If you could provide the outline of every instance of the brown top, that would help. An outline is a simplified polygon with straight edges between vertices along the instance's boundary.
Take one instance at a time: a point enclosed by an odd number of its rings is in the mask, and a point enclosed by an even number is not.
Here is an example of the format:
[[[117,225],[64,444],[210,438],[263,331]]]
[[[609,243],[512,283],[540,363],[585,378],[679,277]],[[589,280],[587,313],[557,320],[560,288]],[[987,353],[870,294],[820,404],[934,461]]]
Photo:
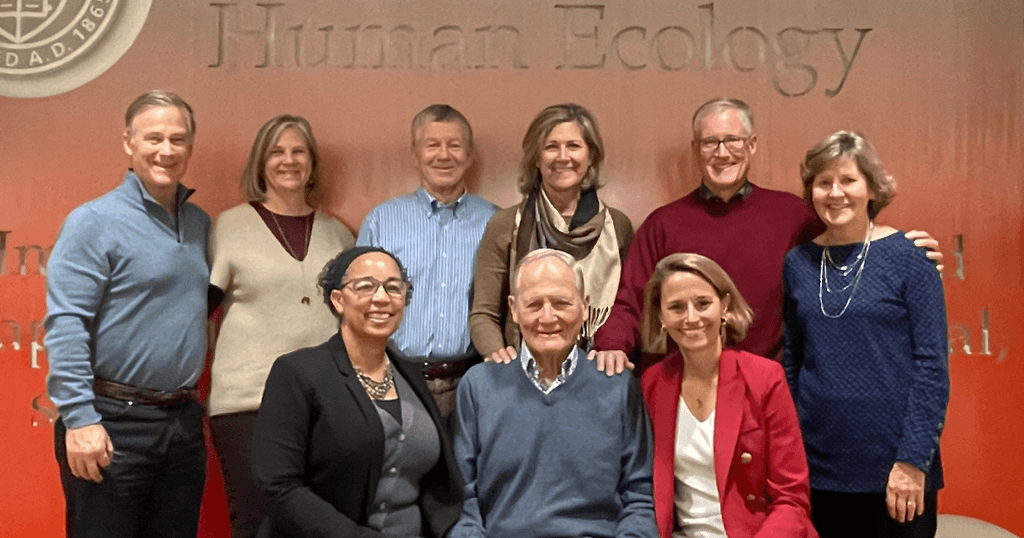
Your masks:
[[[485,358],[507,345],[518,346],[520,339],[519,330],[508,311],[507,298],[510,292],[510,262],[512,237],[515,226],[515,217],[520,205],[518,204],[500,211],[491,218],[484,233],[477,256],[474,286],[473,303],[469,318],[472,340],[477,350]],[[633,236],[633,227],[628,217],[617,209],[607,207],[615,229],[620,258],[624,260]]]

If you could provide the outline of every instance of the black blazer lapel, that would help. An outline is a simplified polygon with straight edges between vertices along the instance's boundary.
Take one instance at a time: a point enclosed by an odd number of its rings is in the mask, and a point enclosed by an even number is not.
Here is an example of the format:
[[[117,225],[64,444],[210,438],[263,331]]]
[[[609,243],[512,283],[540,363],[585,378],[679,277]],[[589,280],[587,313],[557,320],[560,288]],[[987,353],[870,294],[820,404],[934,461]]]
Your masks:
[[[368,471],[368,481],[361,519],[365,521],[371,510],[371,506],[375,499],[376,491],[382,470],[384,451],[384,432],[377,409],[359,382],[354,369],[348,356],[344,342],[340,334],[335,334],[328,342],[328,348],[343,380],[344,389],[348,394],[363,417],[366,424],[365,431],[373,444],[377,449],[371,455],[371,460]]]

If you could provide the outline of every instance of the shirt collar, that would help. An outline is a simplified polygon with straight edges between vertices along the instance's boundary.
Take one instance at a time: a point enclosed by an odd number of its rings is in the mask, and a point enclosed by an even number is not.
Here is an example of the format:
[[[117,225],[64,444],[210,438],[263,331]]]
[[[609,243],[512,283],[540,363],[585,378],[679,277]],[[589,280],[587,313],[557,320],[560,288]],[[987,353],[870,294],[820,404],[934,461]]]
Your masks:
[[[139,195],[144,206],[146,202],[162,206],[144,187],[141,180],[133,170],[129,168],[124,179],[124,184],[135,191]],[[195,189],[189,189],[178,183],[176,190],[176,209],[179,213],[187,200],[195,191]]]
[[[561,372],[549,386],[545,388],[540,381],[539,374],[539,366],[537,361],[524,342],[520,349],[520,362],[525,373],[535,386],[545,394],[549,393],[557,387],[565,382],[570,375],[575,371],[582,350],[577,346],[573,347],[568,356],[562,363]]]
[[[463,201],[469,192],[464,190],[462,195],[455,201],[448,204],[444,204],[438,201],[428,192],[423,187],[419,187],[414,193],[417,199],[422,203],[428,214],[435,214],[449,208],[455,216],[459,216],[459,208],[463,206]]]
[[[705,201],[716,201],[726,203],[721,198],[710,189],[702,182],[697,190],[697,195]],[[749,181],[745,181],[733,198],[740,200],[745,200],[753,191],[753,187]]]

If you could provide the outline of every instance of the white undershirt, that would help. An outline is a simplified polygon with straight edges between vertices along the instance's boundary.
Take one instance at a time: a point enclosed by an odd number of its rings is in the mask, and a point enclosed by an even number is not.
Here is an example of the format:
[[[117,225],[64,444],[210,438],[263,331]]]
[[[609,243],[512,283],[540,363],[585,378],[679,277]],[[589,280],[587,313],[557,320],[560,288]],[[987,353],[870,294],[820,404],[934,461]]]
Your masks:
[[[714,468],[714,410],[704,422],[699,422],[689,409],[681,396],[678,405],[674,459],[675,493],[675,512],[679,530],[674,532],[672,538],[726,538],[721,514],[721,508]]]

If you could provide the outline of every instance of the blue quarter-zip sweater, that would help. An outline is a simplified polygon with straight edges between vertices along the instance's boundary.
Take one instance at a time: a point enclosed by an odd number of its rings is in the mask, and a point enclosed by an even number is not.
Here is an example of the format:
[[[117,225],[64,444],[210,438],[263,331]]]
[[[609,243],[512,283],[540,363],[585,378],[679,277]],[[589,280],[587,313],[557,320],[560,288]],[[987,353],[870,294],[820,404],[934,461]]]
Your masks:
[[[97,377],[133,386],[171,392],[196,385],[204,364],[206,347],[206,292],[210,277],[206,254],[210,218],[201,208],[185,201],[194,192],[179,185],[177,193],[177,218],[173,218],[144,188],[136,174],[129,169],[120,187],[73,210],[64,222],[47,267],[47,307],[45,343],[49,359],[48,391],[69,430],[100,422],[100,416],[94,408],[93,378]]]

